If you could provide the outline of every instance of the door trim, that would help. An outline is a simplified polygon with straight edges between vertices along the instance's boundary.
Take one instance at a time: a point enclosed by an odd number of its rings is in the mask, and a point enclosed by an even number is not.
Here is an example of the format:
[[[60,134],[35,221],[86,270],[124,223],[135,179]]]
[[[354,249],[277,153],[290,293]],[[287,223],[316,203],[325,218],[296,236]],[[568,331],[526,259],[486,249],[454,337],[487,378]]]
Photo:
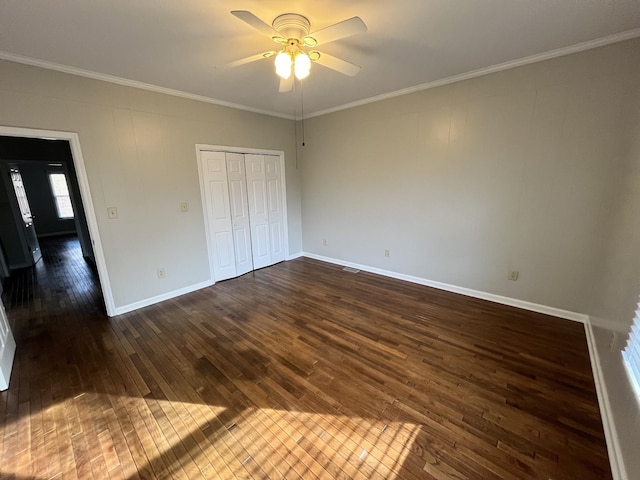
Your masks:
[[[0,299],[0,391],[8,390],[11,375],[12,367],[16,349],[16,344],[12,332],[2,301]]]
[[[212,240],[210,237],[210,227],[207,212],[207,202],[205,193],[203,163],[201,156],[202,152],[220,152],[229,153],[248,154],[269,155],[278,156],[280,160],[281,171],[280,171],[282,190],[283,220],[285,259],[289,257],[289,238],[286,191],[287,193],[284,151],[243,147],[225,146],[202,144],[195,144],[201,194],[203,214],[209,263],[210,277],[210,282],[215,283],[213,254],[212,249]]]
[[[111,286],[103,250],[88,180],[78,134],[74,132],[69,132],[5,126],[0,126],[0,135],[5,136],[32,138],[40,138],[60,140],[65,140],[69,142],[73,161],[80,190],[81,201],[84,209],[91,241],[93,246],[96,265],[107,314],[110,318],[116,314]]]

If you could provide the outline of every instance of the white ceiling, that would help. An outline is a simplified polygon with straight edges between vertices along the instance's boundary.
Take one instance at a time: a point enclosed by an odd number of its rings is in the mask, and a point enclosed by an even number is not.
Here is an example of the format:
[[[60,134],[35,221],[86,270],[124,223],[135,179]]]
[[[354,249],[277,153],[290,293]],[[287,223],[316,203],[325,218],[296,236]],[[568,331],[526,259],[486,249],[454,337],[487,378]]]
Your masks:
[[[560,49],[564,52],[582,48],[568,48],[584,42],[594,45],[612,40],[640,36],[640,2],[636,0],[326,0],[319,1],[244,0],[0,0],[0,57],[41,65],[46,64],[71,71],[82,70],[156,86],[206,98],[211,101],[288,117],[300,112],[300,88],[294,93],[280,94],[272,58],[233,68],[225,68],[227,62],[275,48],[272,41],[230,14],[230,10],[249,10],[268,23],[281,13],[292,12],[303,14],[311,21],[312,31],[354,16],[360,16],[369,27],[366,33],[324,45],[319,50],[360,65],[363,69],[356,77],[347,77],[318,65],[313,66],[310,77],[304,81],[304,114],[309,116],[381,96],[531,57],[544,58],[544,53]],[[592,41],[611,36],[606,41]]]

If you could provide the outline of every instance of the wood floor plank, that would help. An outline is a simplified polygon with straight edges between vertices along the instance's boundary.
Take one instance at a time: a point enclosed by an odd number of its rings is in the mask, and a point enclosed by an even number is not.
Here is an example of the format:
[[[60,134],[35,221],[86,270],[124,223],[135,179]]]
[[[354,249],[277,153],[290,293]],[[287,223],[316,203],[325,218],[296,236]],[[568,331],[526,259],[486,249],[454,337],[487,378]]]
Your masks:
[[[15,272],[5,283],[3,298],[18,345],[9,391],[0,393],[0,478],[212,479],[555,479],[607,480],[611,477],[584,331],[581,324],[362,272],[355,274],[309,258],[286,262],[114,318],[106,317],[95,271],[82,258],[77,238],[63,237],[42,240],[43,258],[36,266]]]

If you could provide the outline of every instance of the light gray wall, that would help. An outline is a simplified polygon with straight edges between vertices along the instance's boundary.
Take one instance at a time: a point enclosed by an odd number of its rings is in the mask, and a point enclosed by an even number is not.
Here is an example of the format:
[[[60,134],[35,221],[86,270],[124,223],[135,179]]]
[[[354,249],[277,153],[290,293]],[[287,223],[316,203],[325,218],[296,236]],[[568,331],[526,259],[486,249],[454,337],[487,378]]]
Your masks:
[[[206,281],[209,277],[208,261],[197,166],[195,144],[209,144],[268,149],[285,151],[290,252],[295,253],[301,250],[300,188],[295,159],[294,126],[292,121],[160,94],[0,60],[0,125],[78,132],[116,308]],[[107,219],[107,207],[118,207],[118,220]],[[156,273],[158,267],[166,268],[166,278],[159,280]],[[181,201],[188,201],[189,211],[184,213],[179,210]]]
[[[585,314],[598,268],[594,259],[603,247],[605,234],[603,230],[616,171],[625,156],[629,137],[638,133],[626,122],[628,97],[638,91],[640,40],[633,40],[383,101],[306,121],[306,145],[303,150],[303,248],[308,252]],[[512,268],[520,271],[519,281],[508,281],[507,274]],[[385,258],[384,249],[390,249],[390,258]]]
[[[332,114],[307,121],[303,163],[303,249],[308,252],[591,315],[600,326],[592,329],[629,479],[640,478],[640,413],[621,361],[624,333],[610,352],[611,330],[627,332],[640,291],[640,40],[637,39]],[[510,267],[521,271],[517,283],[506,280]],[[384,258],[384,249],[391,249],[391,257]]]
[[[589,313],[595,326],[593,331],[602,370],[611,405],[611,409],[629,479],[640,478],[640,458],[637,451],[640,446],[640,399],[636,399],[628,380],[620,352],[626,344],[627,333],[632,320],[640,292],[640,86],[628,96],[625,111],[625,121],[633,133],[626,144],[625,155],[616,172],[615,184],[604,229],[606,236],[600,260],[600,266],[593,290]],[[611,340],[614,333],[617,339],[611,349]]]

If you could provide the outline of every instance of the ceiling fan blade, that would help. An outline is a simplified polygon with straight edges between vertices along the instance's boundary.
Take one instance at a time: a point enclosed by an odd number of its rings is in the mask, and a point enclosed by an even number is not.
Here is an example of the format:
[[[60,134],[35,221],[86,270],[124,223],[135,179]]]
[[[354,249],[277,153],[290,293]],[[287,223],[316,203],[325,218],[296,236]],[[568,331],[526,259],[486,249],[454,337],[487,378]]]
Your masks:
[[[279,92],[281,93],[285,93],[289,92],[293,89],[294,77],[293,75],[290,75],[288,79],[280,78]]]
[[[235,67],[256,61],[271,57],[277,52],[275,51],[269,51],[267,52],[261,53],[240,59],[229,63],[224,66],[228,67]]]
[[[345,20],[312,33],[304,37],[303,42],[306,45],[312,47],[330,42],[353,35],[366,32],[367,28],[366,24],[358,17],[352,17],[352,18]]]
[[[361,67],[341,59],[325,53],[315,52],[311,52],[310,55],[314,62],[341,73],[350,76],[355,76],[361,69]]]
[[[269,37],[275,40],[276,38],[280,39],[284,38],[271,26],[256,16],[252,13],[248,11],[240,10],[235,11],[231,11],[230,13],[251,26],[260,32]]]

